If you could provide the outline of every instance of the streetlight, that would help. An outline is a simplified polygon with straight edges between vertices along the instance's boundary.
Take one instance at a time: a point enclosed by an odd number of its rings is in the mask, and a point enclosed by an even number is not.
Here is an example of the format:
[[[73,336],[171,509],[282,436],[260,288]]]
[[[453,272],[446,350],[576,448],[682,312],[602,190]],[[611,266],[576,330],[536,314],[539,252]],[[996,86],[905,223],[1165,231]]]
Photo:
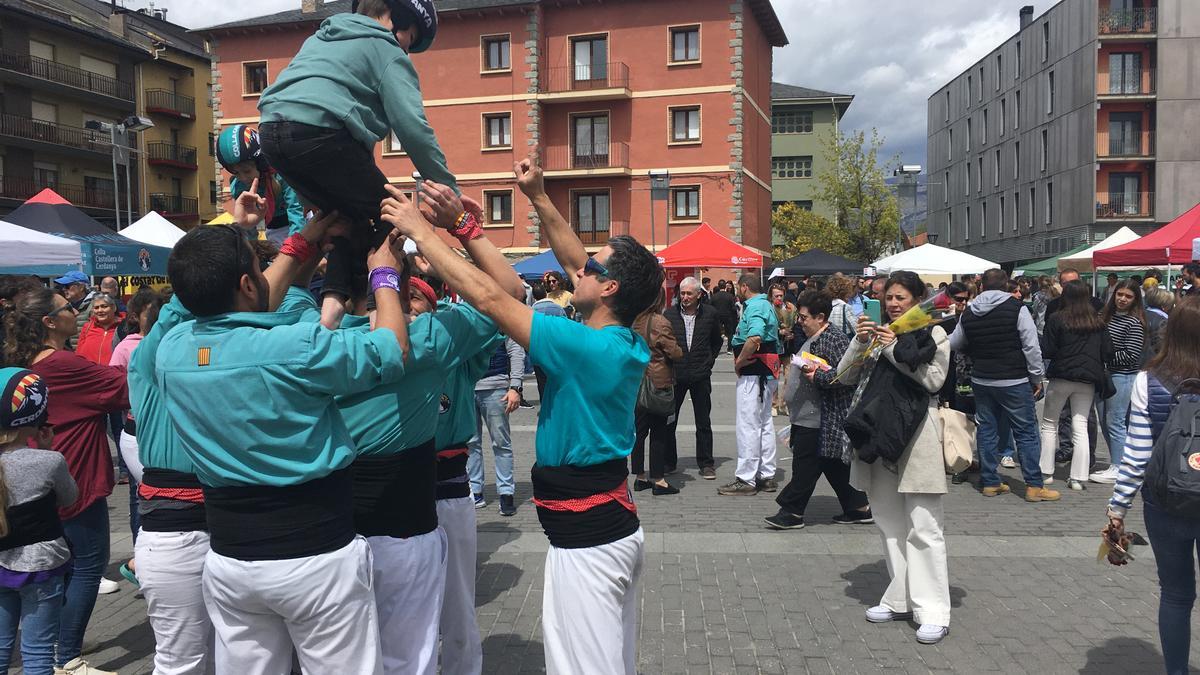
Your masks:
[[[110,143],[112,156],[115,224],[118,231],[120,230],[120,202],[119,198],[117,165],[119,155],[126,170],[126,186],[127,218],[126,227],[132,223],[131,176],[129,165],[129,159],[125,153],[133,149],[128,146],[127,132],[140,132],[154,127],[153,121],[148,118],[136,115],[131,115],[117,123],[108,123],[95,120],[90,120],[85,123],[85,128],[103,131],[107,130],[110,134]],[[118,134],[121,140],[121,145],[117,144]]]
[[[900,166],[893,171],[893,176],[901,179],[898,188],[902,187],[907,189],[911,189],[913,197],[913,215],[917,214],[918,204],[917,176],[922,172],[922,166],[913,164],[905,164]],[[897,240],[897,251],[902,249],[903,228],[902,224],[898,231]]]
[[[936,242],[939,236],[936,232],[932,232],[927,229],[927,239],[928,243],[936,245]]]

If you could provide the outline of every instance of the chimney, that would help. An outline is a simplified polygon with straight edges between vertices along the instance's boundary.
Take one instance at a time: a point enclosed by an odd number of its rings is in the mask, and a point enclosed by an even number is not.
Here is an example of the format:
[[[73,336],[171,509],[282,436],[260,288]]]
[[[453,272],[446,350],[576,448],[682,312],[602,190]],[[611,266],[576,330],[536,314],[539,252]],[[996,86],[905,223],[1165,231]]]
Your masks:
[[[1019,28],[1022,30],[1028,26],[1032,22],[1034,11],[1034,6],[1030,5],[1025,5],[1019,11]]]
[[[323,4],[322,0],[301,0],[301,10],[302,14],[311,14],[316,12],[319,7]]]

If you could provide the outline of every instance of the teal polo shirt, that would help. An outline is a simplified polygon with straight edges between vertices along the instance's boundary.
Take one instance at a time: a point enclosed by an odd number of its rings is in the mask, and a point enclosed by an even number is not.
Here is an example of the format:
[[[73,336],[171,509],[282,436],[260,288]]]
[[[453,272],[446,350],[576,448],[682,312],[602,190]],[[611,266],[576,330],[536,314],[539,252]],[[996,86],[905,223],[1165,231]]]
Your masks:
[[[164,404],[163,396],[157,385],[155,372],[158,349],[165,335],[176,326],[193,320],[193,316],[183,306],[176,296],[163,306],[154,325],[133,350],[128,369],[128,380],[131,410],[137,426],[138,450],[139,458],[145,468],[167,469],[184,473],[194,473],[194,466],[183,450]]]
[[[490,326],[492,332],[490,338],[475,352],[464,350],[464,355],[458,365],[447,372],[438,403],[435,445],[438,450],[465,445],[475,433],[476,425],[474,387],[486,372],[492,354],[504,337],[498,333],[494,322],[466,302],[452,303],[443,300],[438,303],[435,314],[465,314],[464,320],[485,322],[479,328]]]

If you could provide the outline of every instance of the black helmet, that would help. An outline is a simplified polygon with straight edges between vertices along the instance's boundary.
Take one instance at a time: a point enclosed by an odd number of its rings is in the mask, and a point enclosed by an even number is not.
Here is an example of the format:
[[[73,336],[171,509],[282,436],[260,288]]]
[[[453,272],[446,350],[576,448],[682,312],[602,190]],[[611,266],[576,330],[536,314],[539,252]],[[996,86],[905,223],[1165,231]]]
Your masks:
[[[432,0],[385,0],[392,13],[392,20],[394,25],[406,25],[410,23],[407,19],[400,21],[396,13],[401,11],[410,16],[418,27],[419,36],[408,50],[409,53],[419,53],[428,49],[434,41],[438,26],[438,16]],[[358,0],[352,0],[351,12],[357,12]]]

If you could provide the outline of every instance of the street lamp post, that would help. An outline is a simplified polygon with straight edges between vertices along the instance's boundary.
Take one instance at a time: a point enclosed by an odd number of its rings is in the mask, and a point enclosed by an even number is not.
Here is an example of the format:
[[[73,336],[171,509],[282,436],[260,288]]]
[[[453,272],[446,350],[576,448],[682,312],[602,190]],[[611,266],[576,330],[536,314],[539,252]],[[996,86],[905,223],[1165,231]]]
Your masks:
[[[146,130],[154,126],[153,122],[148,118],[135,115],[131,115],[117,123],[109,123],[93,120],[85,122],[85,128],[96,130],[107,130],[110,135],[110,143],[112,158],[115,226],[117,230],[121,230],[120,217],[120,204],[117,167],[119,151],[136,152],[133,148],[128,146],[128,132],[138,132]],[[130,157],[125,157],[124,161],[126,180],[126,227],[132,224],[131,173],[129,166]],[[122,144],[117,145],[119,135]]]
[[[913,164],[905,164],[900,166],[893,171],[893,176],[902,179],[898,186],[911,189],[913,197],[913,215],[917,214],[918,206],[918,185],[917,176],[922,172],[922,166]],[[897,250],[902,250],[903,232],[902,217],[901,220],[901,225],[898,232],[897,239]]]

